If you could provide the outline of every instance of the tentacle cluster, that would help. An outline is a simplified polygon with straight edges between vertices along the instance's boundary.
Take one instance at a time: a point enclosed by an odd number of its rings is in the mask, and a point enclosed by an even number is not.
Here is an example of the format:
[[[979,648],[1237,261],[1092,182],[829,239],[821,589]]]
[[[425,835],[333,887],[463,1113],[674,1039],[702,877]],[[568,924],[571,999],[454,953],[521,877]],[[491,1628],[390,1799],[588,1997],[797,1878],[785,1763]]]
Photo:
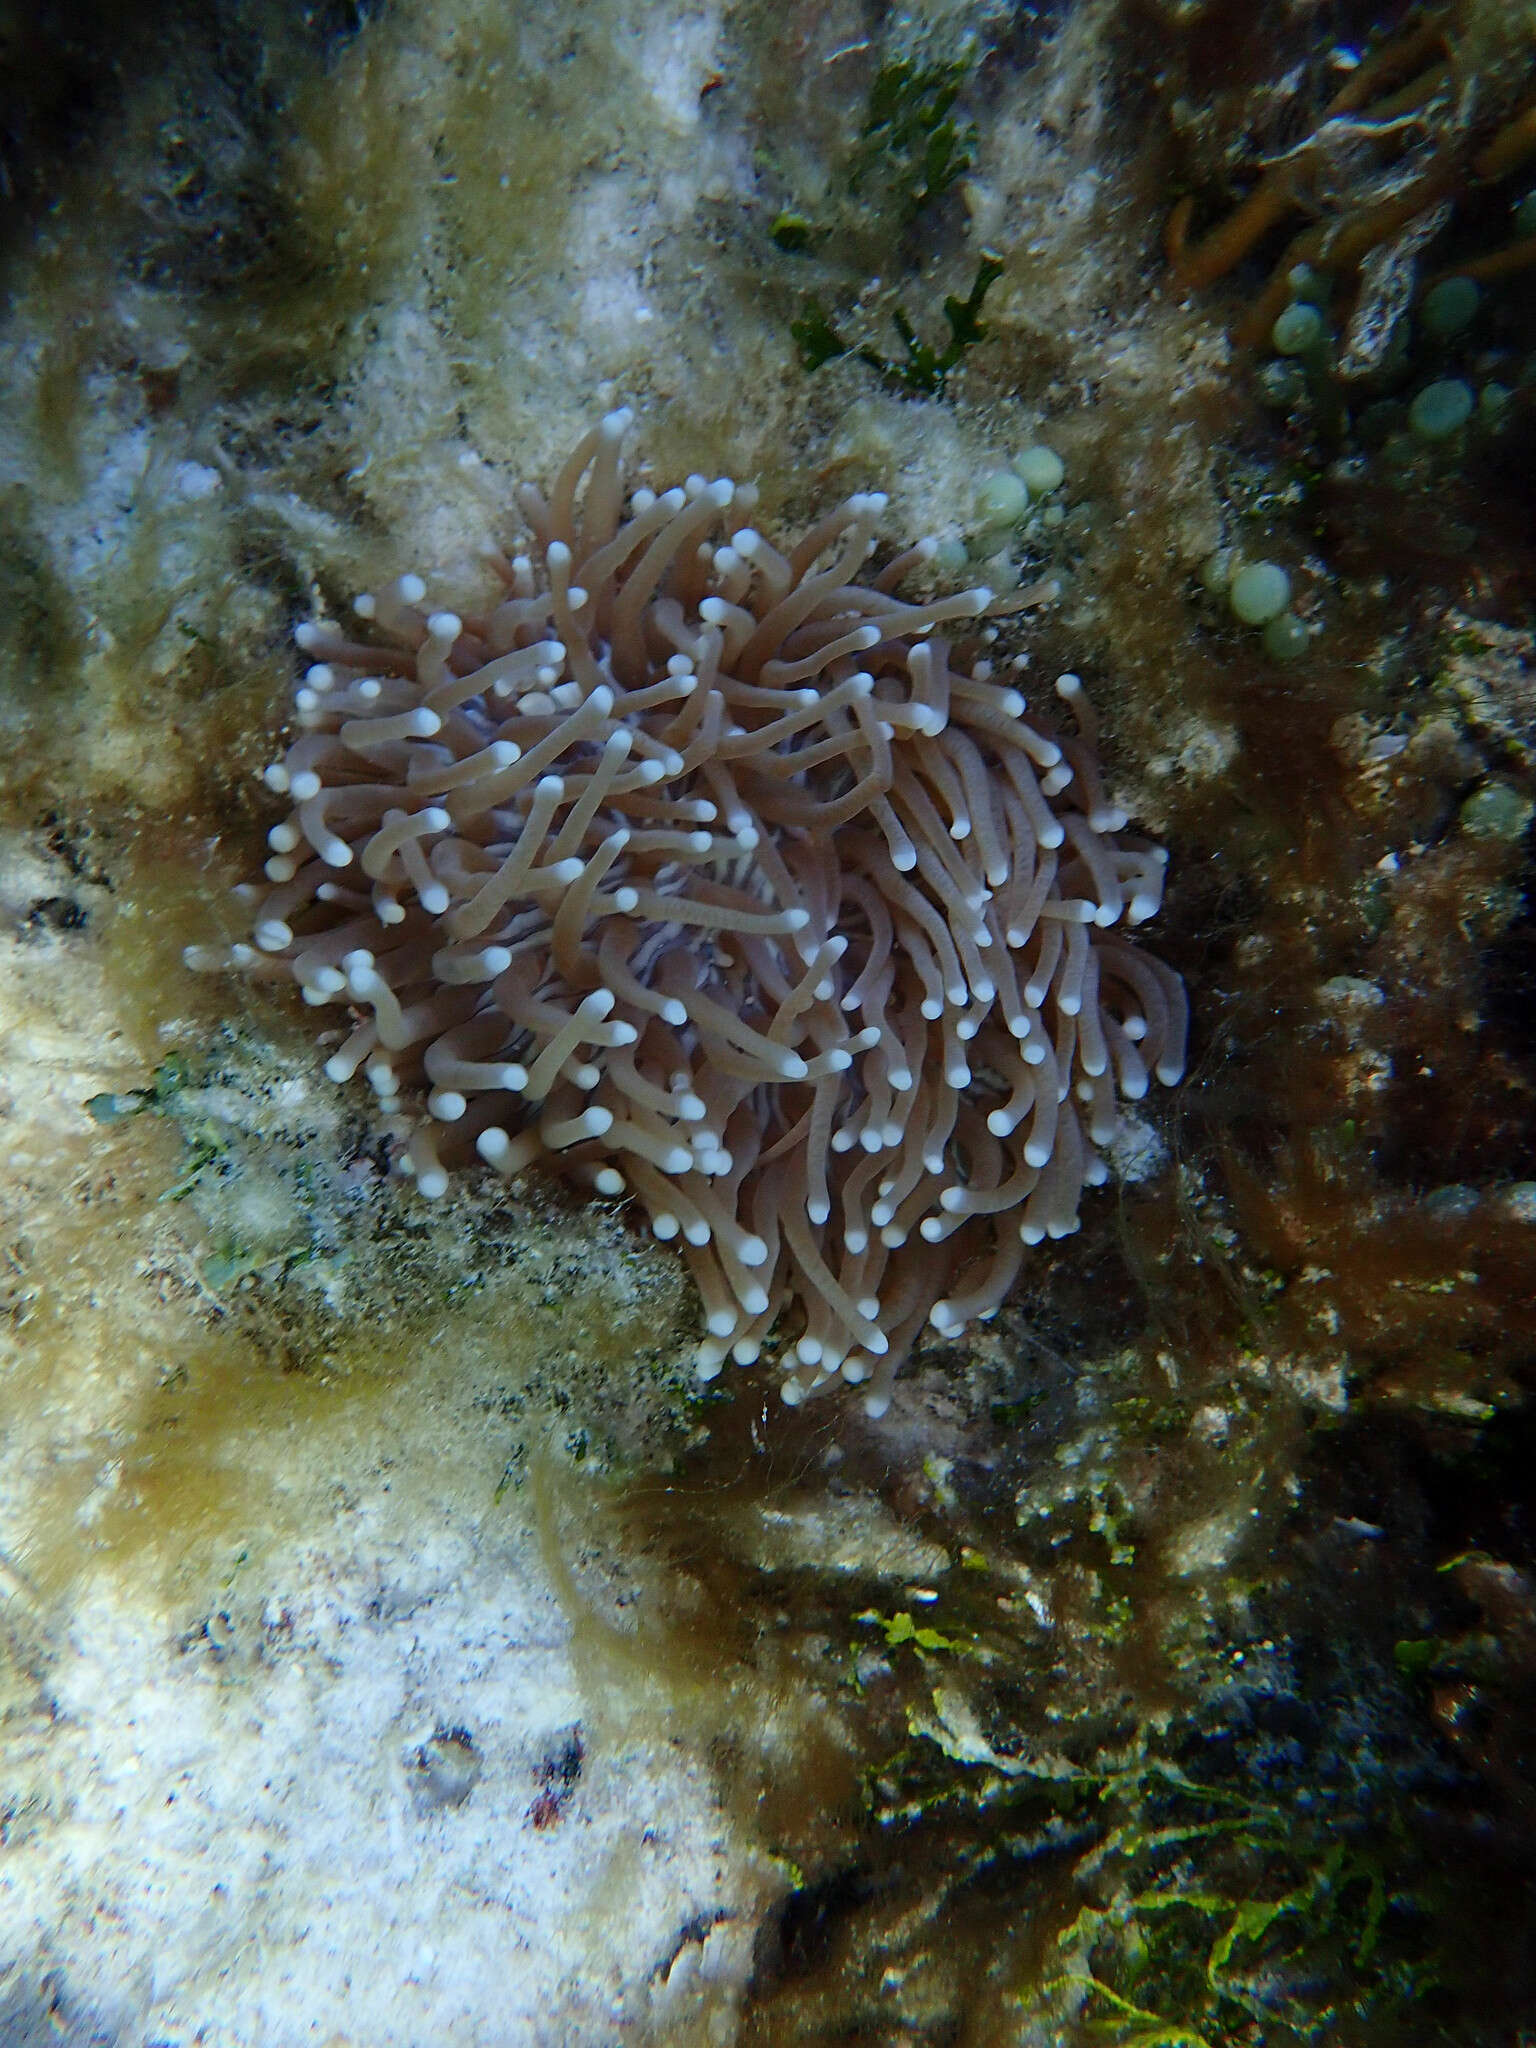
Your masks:
[[[1118,1104],[1181,1074],[1186,1014],[1179,978],[1123,935],[1159,908],[1165,860],[1105,797],[1096,768],[1094,719],[1075,676],[1058,681],[1077,730],[1058,734],[984,658],[985,589],[911,603],[895,593],[932,550],[919,545],[861,583],[885,499],[855,495],[783,553],[748,523],[756,492],[725,479],[625,492],[622,411],[583,438],[546,496],[521,488],[526,550],[496,564],[505,589],[482,617],[430,610],[418,576],[356,601],[366,639],[323,620],[298,631],[310,664],[296,693],[297,735],[265,779],[292,809],[270,832],[264,881],[244,886],[251,940],[195,960],[295,980],[306,1002],[347,1018],[325,1070],[339,1084],[361,1072],[408,1136],[398,1162],[425,1197],[441,1196],[452,1168],[478,1159],[505,1174],[544,1163],[605,1196],[633,1195],[659,1238],[679,1240],[704,1300],[699,1372],[754,1359],[782,1316],[783,1396],[792,1403],[834,1378],[861,1383],[874,1414],[923,1326],[951,1335],[1002,1303],[1028,1244],[1074,1231],[1082,1188],[1102,1180]]]

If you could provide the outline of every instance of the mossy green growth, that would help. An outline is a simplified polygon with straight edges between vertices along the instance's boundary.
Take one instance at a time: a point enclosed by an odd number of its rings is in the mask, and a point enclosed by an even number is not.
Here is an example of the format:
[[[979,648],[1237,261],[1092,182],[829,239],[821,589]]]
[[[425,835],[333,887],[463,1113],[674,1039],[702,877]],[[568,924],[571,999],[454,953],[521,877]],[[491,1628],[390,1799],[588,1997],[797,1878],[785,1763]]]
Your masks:
[[[968,1646],[960,1641],[947,1637],[932,1627],[915,1622],[910,1612],[903,1610],[888,1617],[871,1608],[855,1617],[856,1621],[877,1626],[883,1630],[887,1648],[896,1648],[909,1643],[920,1657],[944,1653],[968,1655]]]
[[[904,361],[887,358],[870,344],[856,344],[839,332],[819,300],[807,299],[800,317],[790,324],[803,368],[812,371],[850,354],[876,371],[889,386],[913,394],[937,396],[967,350],[985,337],[987,330],[980,316],[984,298],[1004,269],[1003,259],[990,250],[983,250],[968,296],[946,295],[942,312],[951,332],[949,342],[939,350],[923,339],[900,306],[891,315],[904,351]]]
[[[1428,1676],[1446,1647],[1440,1639],[1431,1637],[1419,1639],[1400,1639],[1393,1645],[1393,1658],[1395,1666],[1406,1678],[1419,1678]]]
[[[1089,1900],[1055,1937],[1041,1982],[1011,2000],[1027,2025],[1020,2039],[1101,2040],[1118,2048],[1222,2048],[1248,2038],[1296,2048],[1333,2038],[1329,1991],[1345,1990],[1355,2020],[1383,2031],[1362,2038],[1401,2039],[1400,2028],[1423,2017],[1423,2001],[1436,1983],[1434,1963],[1412,1940],[1413,1916],[1399,1886],[1408,1843],[1400,1822],[1342,1840],[1297,1807],[1237,1789],[1198,1784],[1175,1766],[1151,1757],[1095,1786],[1089,1800],[1107,1829],[1087,1860]],[[1081,2016],[1070,2032],[1060,2026],[1068,2012]]]
[[[858,192],[878,169],[891,176],[900,187],[903,209],[909,218],[947,192],[972,164],[977,140],[975,124],[958,122],[953,113],[954,102],[970,71],[972,59],[967,55],[951,63],[920,67],[908,60],[885,64],[876,76],[848,177],[849,191]]]
[[[111,1124],[145,1112],[164,1114],[170,1110],[176,1096],[190,1084],[191,1076],[186,1062],[180,1055],[172,1054],[153,1071],[148,1086],[115,1093],[101,1093],[88,1098],[82,1106],[95,1123]]]
[[[801,253],[808,248],[815,232],[813,223],[804,215],[790,210],[780,212],[770,226],[769,235],[777,248],[790,253]]]
[[[813,204],[781,209],[768,230],[775,247],[793,255],[813,249],[850,278],[905,268],[902,245],[918,215],[949,192],[974,161],[978,130],[955,116],[954,104],[974,65],[975,53],[969,45],[950,62],[920,63],[906,57],[882,63],[874,79],[860,131],[840,170]],[[1001,259],[984,250],[968,296],[949,295],[942,305],[951,340],[939,349],[924,339],[898,303],[891,314],[904,353],[891,359],[869,343],[850,340],[819,298],[807,298],[789,328],[802,366],[810,371],[849,354],[870,365],[893,389],[936,396],[966,348],[981,338],[980,304],[1003,267]]]

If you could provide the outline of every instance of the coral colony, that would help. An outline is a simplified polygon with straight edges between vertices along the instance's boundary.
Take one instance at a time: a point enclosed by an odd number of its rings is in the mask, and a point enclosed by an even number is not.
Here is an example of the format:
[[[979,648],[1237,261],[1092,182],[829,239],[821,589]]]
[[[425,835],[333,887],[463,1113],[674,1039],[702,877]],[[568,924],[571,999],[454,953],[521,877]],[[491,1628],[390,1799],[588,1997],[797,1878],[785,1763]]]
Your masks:
[[[306,1002],[347,1017],[325,1070],[339,1084],[361,1071],[406,1137],[398,1164],[425,1197],[442,1196],[452,1167],[479,1159],[509,1176],[537,1162],[606,1197],[633,1196],[659,1239],[679,1239],[704,1303],[699,1373],[754,1360],[782,1317],[782,1395],[793,1404],[834,1379],[861,1384],[873,1415],[924,1325],[947,1337],[999,1308],[1030,1244],[1074,1231],[1082,1188],[1103,1181],[1118,1103],[1181,1075],[1186,1008],[1179,978],[1123,935],[1159,909],[1166,860],[1104,795],[1094,756],[1095,723],[1076,676],[1056,683],[1077,731],[1057,733],[986,660],[988,590],[909,603],[895,592],[934,552],[919,543],[862,583],[885,498],[851,496],[783,553],[748,523],[757,492],[727,479],[625,494],[620,411],[582,439],[548,494],[521,486],[525,550],[495,563],[505,591],[480,617],[430,611],[418,576],[355,602],[366,642],[323,620],[298,631],[311,664],[296,694],[297,736],[265,779],[293,808],[270,832],[266,881],[243,885],[253,941],[193,961],[296,981]]]

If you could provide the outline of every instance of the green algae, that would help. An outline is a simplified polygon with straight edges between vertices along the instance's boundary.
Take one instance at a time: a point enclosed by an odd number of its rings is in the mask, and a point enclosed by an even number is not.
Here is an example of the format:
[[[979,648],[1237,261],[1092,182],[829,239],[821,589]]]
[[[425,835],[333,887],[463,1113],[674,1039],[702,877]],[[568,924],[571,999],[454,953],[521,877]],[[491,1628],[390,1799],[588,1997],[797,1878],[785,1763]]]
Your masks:
[[[983,251],[966,297],[946,294],[942,309],[950,339],[939,349],[923,338],[899,305],[890,314],[903,354],[891,359],[869,344],[856,344],[835,327],[819,301],[810,298],[790,329],[803,367],[810,372],[849,355],[864,363],[894,389],[930,396],[938,395],[969,349],[986,337],[981,311],[988,292],[1002,274],[1005,264],[991,251]]]
[[[906,58],[885,63],[874,78],[863,123],[847,171],[848,190],[855,195],[877,178],[896,187],[902,212],[910,219],[944,195],[973,165],[978,133],[974,123],[959,121],[952,110],[974,67],[973,59],[963,56],[949,63],[919,65]]]

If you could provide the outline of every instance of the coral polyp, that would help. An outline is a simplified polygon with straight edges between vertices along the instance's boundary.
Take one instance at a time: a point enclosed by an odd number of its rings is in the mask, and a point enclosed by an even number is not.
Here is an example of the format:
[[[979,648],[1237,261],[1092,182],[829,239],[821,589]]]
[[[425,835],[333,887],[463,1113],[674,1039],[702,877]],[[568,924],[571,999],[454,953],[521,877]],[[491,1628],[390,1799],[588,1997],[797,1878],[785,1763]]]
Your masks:
[[[307,1004],[347,1014],[325,1064],[338,1084],[364,1073],[403,1138],[398,1162],[424,1196],[441,1197],[455,1167],[481,1161],[509,1176],[539,1163],[604,1197],[633,1196],[660,1239],[679,1239],[704,1301],[700,1373],[754,1361],[782,1319],[782,1392],[791,1403],[835,1379],[861,1384],[871,1413],[885,1408],[893,1374],[925,1327],[949,1337],[1000,1307],[1031,1244],[1075,1230],[1083,1187],[1104,1180],[1120,1102],[1182,1072],[1186,1006],[1179,978],[1124,935],[1159,909],[1166,859],[1104,794],[1095,755],[1095,722],[1078,677],[1056,683],[1076,730],[1060,732],[994,670],[988,589],[903,600],[899,586],[933,560],[929,543],[908,547],[862,583],[886,499],[856,494],[783,551],[747,523],[757,493],[728,479],[625,492],[622,411],[584,436],[547,494],[522,486],[523,551],[496,559],[503,590],[480,617],[432,610],[419,576],[357,601],[367,641],[323,620],[299,629],[311,663],[295,696],[298,733],[266,780],[293,808],[271,831],[265,880],[242,887],[251,939],[195,961],[296,982]]]

